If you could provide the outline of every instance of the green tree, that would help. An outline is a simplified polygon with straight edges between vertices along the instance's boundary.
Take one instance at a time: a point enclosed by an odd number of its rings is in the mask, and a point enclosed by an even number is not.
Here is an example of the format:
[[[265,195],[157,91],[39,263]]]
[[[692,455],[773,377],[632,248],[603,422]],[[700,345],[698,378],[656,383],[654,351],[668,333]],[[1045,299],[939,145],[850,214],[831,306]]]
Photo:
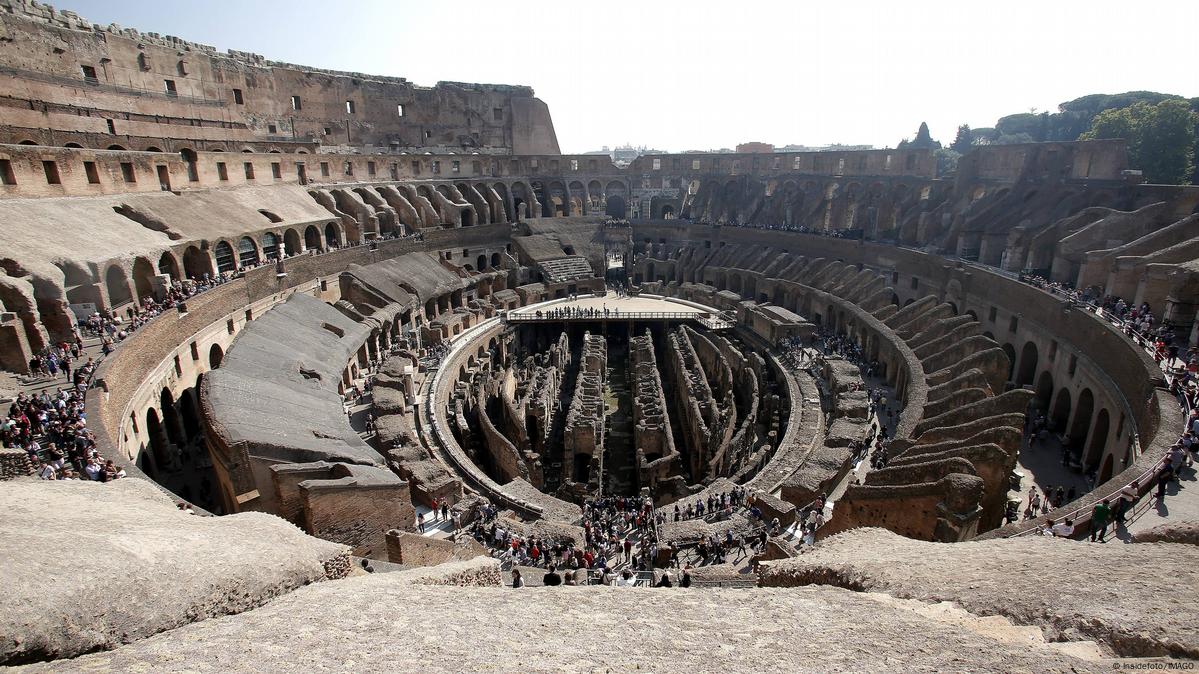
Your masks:
[[[1079,139],[1122,138],[1128,142],[1129,158],[1134,168],[1140,168],[1149,182],[1163,184],[1184,184],[1194,170],[1194,156],[1196,140],[1196,125],[1199,119],[1187,101],[1180,99],[1167,99],[1154,104],[1142,101],[1125,108],[1104,110],[1095,116],[1090,129]]]
[[[960,154],[964,154],[969,151],[973,143],[973,135],[968,124],[963,124],[958,127],[956,136],[950,147],[954,151]]]

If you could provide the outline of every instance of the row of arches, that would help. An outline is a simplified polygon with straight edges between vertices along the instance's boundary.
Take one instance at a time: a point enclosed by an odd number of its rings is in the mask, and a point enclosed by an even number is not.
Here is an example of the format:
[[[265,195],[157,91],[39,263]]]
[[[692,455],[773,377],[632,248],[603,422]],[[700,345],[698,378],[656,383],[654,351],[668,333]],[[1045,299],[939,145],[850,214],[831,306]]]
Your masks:
[[[302,236],[295,228],[287,228],[283,232],[267,231],[256,237],[244,236],[234,241],[223,239],[217,241],[210,250],[205,250],[199,245],[190,245],[183,252],[181,264],[175,253],[169,250],[162,253],[156,265],[142,255],[134,259],[128,276],[120,264],[110,265],[103,274],[109,308],[116,308],[133,301],[146,302],[156,298],[155,276],[164,275],[174,282],[180,282],[185,278],[199,281],[219,274],[235,272],[240,269],[257,266],[261,263],[301,254],[309,250],[326,251],[340,245],[341,231],[337,223],[331,222],[321,227],[315,224],[306,227]]]

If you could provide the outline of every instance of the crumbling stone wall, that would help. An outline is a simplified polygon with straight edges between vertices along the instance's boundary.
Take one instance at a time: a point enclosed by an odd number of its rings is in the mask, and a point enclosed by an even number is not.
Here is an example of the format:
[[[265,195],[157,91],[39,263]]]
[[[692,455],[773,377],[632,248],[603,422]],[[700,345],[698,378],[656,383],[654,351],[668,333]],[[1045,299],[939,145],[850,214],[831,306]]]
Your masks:
[[[607,342],[603,336],[584,333],[574,392],[565,421],[563,454],[564,476],[570,471],[569,478],[563,481],[568,484],[573,483],[579,462],[587,462],[587,491],[598,492],[602,484],[602,467],[604,448],[604,423],[605,403],[603,399],[607,364]]]
[[[686,328],[682,326],[667,336],[667,371],[674,387],[675,405],[687,445],[680,450],[694,481],[718,477],[726,466],[725,452],[733,434],[735,413],[731,391],[726,391],[722,404],[717,402]]]
[[[643,487],[648,487],[652,493],[658,493],[658,484],[670,476],[680,458],[670,426],[669,413],[662,385],[662,379],[654,349],[651,332],[647,329],[644,335],[631,337],[629,346],[633,385],[632,406],[633,410],[634,438],[640,482]]]

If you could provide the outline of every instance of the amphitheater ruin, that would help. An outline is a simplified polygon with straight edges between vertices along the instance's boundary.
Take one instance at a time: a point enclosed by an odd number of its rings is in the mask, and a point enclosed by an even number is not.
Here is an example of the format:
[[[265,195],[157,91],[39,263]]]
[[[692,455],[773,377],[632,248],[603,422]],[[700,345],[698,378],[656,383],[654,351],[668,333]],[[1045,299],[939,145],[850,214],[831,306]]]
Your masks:
[[[548,107],[526,86],[442,82],[432,85],[284,63],[85,19],[29,0],[0,0],[0,371],[4,369],[0,563],[11,588],[0,614],[0,664],[35,671],[449,671],[1108,670],[1115,666],[1191,666],[1199,654],[1199,495],[1189,455],[1195,393],[1187,369],[1199,337],[1199,187],[1144,183],[1120,139],[975,146],[946,177],[928,148],[806,152],[649,154],[619,167],[606,155],[560,153]],[[1153,308],[1152,334],[1112,303]],[[1182,479],[1154,496],[1168,458]]]

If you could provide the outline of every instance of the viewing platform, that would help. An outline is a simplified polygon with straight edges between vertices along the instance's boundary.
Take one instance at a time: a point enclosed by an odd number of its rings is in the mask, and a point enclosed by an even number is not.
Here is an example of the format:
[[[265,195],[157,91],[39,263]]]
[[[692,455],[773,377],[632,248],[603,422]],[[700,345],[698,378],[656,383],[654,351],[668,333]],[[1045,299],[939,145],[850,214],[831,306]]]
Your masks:
[[[724,316],[717,309],[697,303],[654,295],[622,296],[610,290],[605,296],[590,295],[541,303],[508,311],[503,314],[505,324],[563,322],[643,321],[673,322],[694,321],[711,331],[732,328],[734,321]]]

